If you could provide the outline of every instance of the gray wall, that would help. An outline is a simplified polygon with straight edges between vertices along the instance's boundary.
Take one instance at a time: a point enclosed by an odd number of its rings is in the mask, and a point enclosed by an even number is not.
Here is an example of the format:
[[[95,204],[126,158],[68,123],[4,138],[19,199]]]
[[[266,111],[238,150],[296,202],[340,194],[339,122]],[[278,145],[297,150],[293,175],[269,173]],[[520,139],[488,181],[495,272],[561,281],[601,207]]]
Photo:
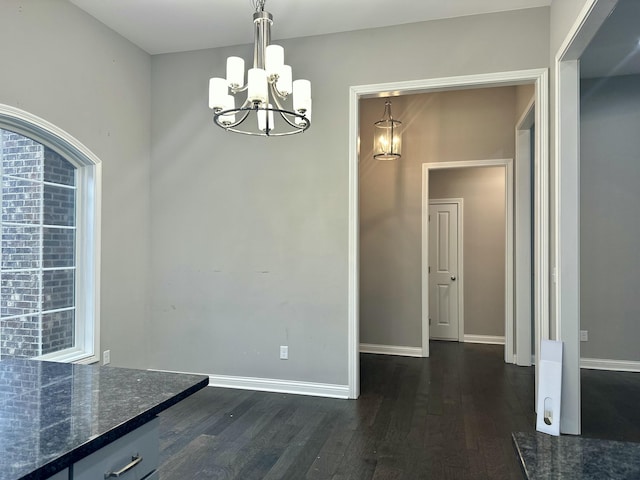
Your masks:
[[[505,336],[505,238],[506,234],[505,215],[505,167],[483,167],[433,171],[430,177],[430,198],[464,198],[464,204],[464,325],[465,334],[496,336]]]
[[[148,302],[149,245],[150,85],[150,57],[115,33],[65,0],[1,0],[0,5],[0,42],[3,46],[0,103],[17,107],[39,116],[65,130],[83,143],[103,161],[101,316],[101,347],[111,349],[113,364],[140,367],[146,367],[146,333],[149,315]]]
[[[541,8],[283,41],[295,77],[309,78],[313,82],[314,116],[312,128],[302,136],[267,141],[228,134],[212,126],[206,91],[208,77],[224,73],[226,57],[231,54],[250,56],[249,46],[155,56],[152,60],[152,129],[153,161],[151,181],[152,221],[152,284],[151,363],[152,367],[211,373],[302,380],[340,384],[347,384],[348,212],[348,88],[353,85],[544,67],[548,66],[549,9]],[[278,345],[290,345],[290,361],[278,361]]]
[[[362,343],[419,347],[421,343],[421,288],[422,163],[509,158],[514,156],[514,139],[516,96],[516,87],[505,87],[402,96],[392,99],[393,116],[403,122],[403,156],[398,162],[381,162],[373,159],[373,123],[382,116],[384,99],[361,100],[360,121],[361,154],[359,163],[360,197],[360,339]],[[495,192],[481,204],[465,204],[465,228],[471,229],[465,235],[465,325],[465,333],[483,335],[504,335],[504,169],[499,168],[503,177]],[[473,203],[480,192],[492,191],[484,182],[496,180],[496,170],[469,169],[468,173],[432,172],[436,181],[431,184],[430,198],[467,197]],[[500,251],[485,258],[501,274],[497,285],[490,286],[486,280],[481,280],[483,261],[477,255],[486,255],[480,244],[490,242],[495,233],[482,229],[483,207],[494,207],[502,191],[501,205],[494,211],[488,211],[486,220],[493,225],[497,219],[501,226],[502,238],[496,246]],[[478,243],[466,240],[467,236],[481,232],[488,234],[477,238]],[[473,177],[480,174],[484,186],[473,186]],[[480,308],[477,299],[484,295],[487,308]],[[497,318],[492,316],[496,311],[500,312]]]
[[[0,77],[0,102],[25,109],[65,129],[94,151],[103,161],[102,268],[102,349],[110,347],[114,364],[216,373],[346,383],[347,325],[347,240],[348,86],[360,84],[543,67],[548,66],[549,9],[544,8],[446,20],[283,42],[296,75],[314,81],[314,127],[298,138],[267,142],[228,135],[213,128],[206,104],[207,78],[222,73],[226,56],[232,53],[248,56],[249,46],[159,56],[152,59],[152,137],[150,143],[150,57],[64,0],[6,0],[0,3],[0,38],[6,46],[3,61],[18,66]],[[284,343],[291,345],[291,361],[277,361],[277,345]],[[391,62],[380,70],[379,57],[384,54]],[[405,55],[397,55],[397,44],[405,46]],[[154,156],[150,175],[149,144]]]
[[[581,236],[581,329],[589,331],[589,342],[581,342],[581,357],[640,361],[640,304],[637,299],[640,288],[640,217],[637,210],[640,205],[640,97],[640,74],[602,79],[584,80],[581,85],[581,176],[580,180]]]

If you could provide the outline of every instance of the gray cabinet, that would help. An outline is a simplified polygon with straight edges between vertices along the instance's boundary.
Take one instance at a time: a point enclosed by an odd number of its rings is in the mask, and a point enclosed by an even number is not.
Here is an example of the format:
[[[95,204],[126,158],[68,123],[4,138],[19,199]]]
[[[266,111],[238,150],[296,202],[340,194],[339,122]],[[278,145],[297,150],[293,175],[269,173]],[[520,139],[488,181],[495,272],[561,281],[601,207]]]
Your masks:
[[[60,472],[59,472],[51,477],[47,477],[49,478],[46,480],[69,480],[70,476],[69,469],[67,468]]]
[[[159,464],[159,437],[158,418],[155,419],[100,449],[92,454],[73,464],[71,480],[107,480],[111,478],[117,478],[121,480],[152,480],[158,478],[156,470]]]

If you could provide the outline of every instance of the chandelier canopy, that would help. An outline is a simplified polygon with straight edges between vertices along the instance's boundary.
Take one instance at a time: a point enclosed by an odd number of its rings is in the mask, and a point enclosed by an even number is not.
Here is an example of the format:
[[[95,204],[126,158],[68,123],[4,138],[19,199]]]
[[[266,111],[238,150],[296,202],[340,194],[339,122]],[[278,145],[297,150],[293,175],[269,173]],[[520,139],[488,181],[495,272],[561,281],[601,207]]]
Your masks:
[[[253,14],[254,32],[254,50],[253,67],[248,70],[245,84],[245,63],[242,58],[233,56],[227,58],[226,69],[226,78],[211,78],[209,84],[209,106],[213,111],[214,123],[227,131],[249,135],[266,136],[281,136],[301,133],[308,129],[311,123],[311,85],[309,80],[301,79],[292,81],[292,67],[284,64],[284,50],[282,46],[270,44],[273,16],[263,8],[266,0],[254,0],[255,13]],[[236,107],[236,95],[247,91],[245,100],[240,106]]]

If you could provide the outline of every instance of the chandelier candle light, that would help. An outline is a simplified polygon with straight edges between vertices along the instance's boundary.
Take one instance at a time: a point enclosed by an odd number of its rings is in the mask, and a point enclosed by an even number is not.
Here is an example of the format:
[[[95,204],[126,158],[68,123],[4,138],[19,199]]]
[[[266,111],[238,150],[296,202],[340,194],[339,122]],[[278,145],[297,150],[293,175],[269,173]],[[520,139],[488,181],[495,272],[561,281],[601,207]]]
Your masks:
[[[272,15],[264,9],[265,0],[254,0],[255,13],[253,14],[254,30],[254,54],[253,67],[248,70],[245,84],[245,61],[239,57],[228,57],[226,67],[226,78],[211,78],[209,84],[209,106],[213,111],[215,124],[228,131],[250,135],[265,136],[282,136],[300,133],[308,129],[310,125],[312,100],[310,81],[303,79],[292,81],[292,67],[284,64],[284,50],[282,46],[270,44]],[[247,91],[246,101],[236,108],[235,95]],[[291,96],[292,107],[287,108],[281,104]],[[255,117],[253,121],[245,122],[249,116]]]
[[[401,149],[402,143],[401,128],[402,122],[393,118],[391,112],[391,101],[387,98],[385,102],[385,107],[382,119],[374,123],[375,128],[374,135],[374,158],[378,160],[395,160],[401,158]]]

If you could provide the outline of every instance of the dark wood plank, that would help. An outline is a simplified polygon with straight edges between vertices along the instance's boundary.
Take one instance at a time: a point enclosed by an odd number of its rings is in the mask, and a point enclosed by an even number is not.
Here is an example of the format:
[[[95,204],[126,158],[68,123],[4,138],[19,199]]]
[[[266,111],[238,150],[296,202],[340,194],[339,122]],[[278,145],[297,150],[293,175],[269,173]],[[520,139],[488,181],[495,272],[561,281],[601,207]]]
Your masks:
[[[518,479],[523,476],[511,441],[511,431],[534,431],[534,369],[504,364],[502,346],[432,342],[430,359],[369,355],[361,355],[361,397],[356,401],[212,388],[205,389],[161,414],[161,477],[165,480],[205,479],[322,480]],[[586,435],[640,442],[640,413],[635,400],[640,397],[640,374],[617,374],[583,371],[583,427]]]

